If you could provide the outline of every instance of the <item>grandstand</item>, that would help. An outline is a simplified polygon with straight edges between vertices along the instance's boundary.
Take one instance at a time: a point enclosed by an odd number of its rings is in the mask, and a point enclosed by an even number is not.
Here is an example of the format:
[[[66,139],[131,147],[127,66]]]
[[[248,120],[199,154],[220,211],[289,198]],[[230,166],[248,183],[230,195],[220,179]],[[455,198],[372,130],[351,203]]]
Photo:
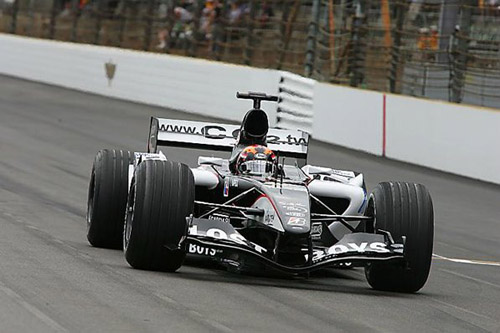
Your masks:
[[[310,0],[238,1],[194,0],[0,0],[0,31],[36,37],[198,57],[259,67],[283,69],[322,81],[403,94],[500,108],[500,2],[493,0]]]

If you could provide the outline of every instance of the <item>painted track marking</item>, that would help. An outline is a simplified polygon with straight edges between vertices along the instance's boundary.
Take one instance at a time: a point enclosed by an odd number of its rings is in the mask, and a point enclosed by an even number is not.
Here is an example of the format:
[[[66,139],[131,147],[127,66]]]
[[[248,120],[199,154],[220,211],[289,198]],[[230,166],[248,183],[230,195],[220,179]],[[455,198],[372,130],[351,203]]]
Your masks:
[[[482,265],[495,266],[499,266],[500,268],[500,262],[490,261],[479,260],[469,259],[449,258],[449,257],[442,256],[435,254],[433,254],[433,259],[444,260],[459,263],[469,264]]]

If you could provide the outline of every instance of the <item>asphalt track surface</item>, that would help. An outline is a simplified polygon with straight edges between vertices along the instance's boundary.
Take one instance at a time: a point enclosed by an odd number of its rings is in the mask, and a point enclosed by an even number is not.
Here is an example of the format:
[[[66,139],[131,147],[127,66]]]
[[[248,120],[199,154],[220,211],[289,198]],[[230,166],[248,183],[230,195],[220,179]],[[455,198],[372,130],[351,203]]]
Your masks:
[[[85,217],[88,180],[94,155],[100,148],[116,148],[142,151],[145,146],[150,115],[204,120],[204,118],[165,109],[135,104],[0,76],[0,332],[102,331],[229,332],[327,332],[347,331],[414,332],[500,332],[500,267],[493,264],[500,261],[500,187],[427,169],[379,158],[316,142],[310,147],[310,163],[364,171],[369,189],[384,180],[404,180],[426,184],[433,197],[435,208],[435,253],[445,257],[489,261],[488,265],[453,262],[441,259],[434,259],[429,281],[420,293],[410,295],[379,292],[370,289],[361,270],[326,270],[315,274],[309,279],[282,279],[237,275],[196,262],[189,262],[174,274],[142,271],[130,268],[120,251],[93,248],[87,243]],[[174,149],[168,153],[171,159],[194,163],[196,154]]]

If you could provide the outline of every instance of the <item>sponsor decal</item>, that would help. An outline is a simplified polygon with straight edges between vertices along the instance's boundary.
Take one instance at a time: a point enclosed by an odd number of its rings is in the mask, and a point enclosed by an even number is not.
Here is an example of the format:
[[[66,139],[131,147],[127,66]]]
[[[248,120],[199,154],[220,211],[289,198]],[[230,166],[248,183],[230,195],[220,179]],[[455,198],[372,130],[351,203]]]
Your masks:
[[[264,222],[267,224],[273,224],[275,216],[274,212],[270,211],[267,211],[264,218]]]
[[[299,138],[295,137],[290,134],[284,138],[280,138],[279,136],[275,135],[267,135],[266,140],[267,144],[274,144],[278,145],[281,144],[298,145],[307,146],[307,140],[304,138]]]
[[[285,206],[284,208],[289,211],[300,212],[304,213],[308,212],[307,208],[303,207],[295,206]]]
[[[330,259],[338,255],[350,252],[357,253],[371,252],[382,253],[387,253],[391,252],[387,247],[385,243],[379,242],[374,242],[370,243],[366,242],[363,242],[359,244],[353,243],[347,243],[347,245],[340,244],[331,246],[327,250],[321,251],[315,251],[315,252],[311,261],[316,262]]]
[[[285,212],[286,215],[290,215],[288,213],[292,212],[296,212],[304,214],[304,213],[308,213],[308,209],[305,205],[300,203],[286,202],[280,202],[280,205],[288,212]]]
[[[206,247],[194,244],[189,244],[188,251],[188,253],[201,255],[212,256],[216,255],[218,252],[222,252],[222,250],[214,249],[215,248]]]
[[[137,167],[137,165],[144,161],[149,160],[160,160],[165,161],[167,160],[165,156],[161,152],[159,153],[139,153],[135,152],[134,155],[134,166]]]
[[[224,180],[223,195],[224,197],[228,197],[229,195],[229,189],[230,185],[229,181],[229,177],[226,177]]]
[[[204,232],[198,232],[198,225],[194,225],[189,228],[189,235],[198,236],[203,236],[217,239],[234,241],[235,243],[249,247],[258,252],[262,254],[267,252],[267,250],[259,245],[249,241],[240,234],[236,232],[232,233],[228,235],[225,231],[218,228],[211,228]]]
[[[295,226],[305,226],[306,224],[306,220],[305,218],[295,217],[290,217],[287,223],[288,225]]]
[[[267,156],[263,153],[257,153],[256,155],[255,153],[255,158],[260,159],[265,159],[266,157]]]
[[[285,212],[285,215],[290,216],[298,217],[302,217],[303,218],[307,216],[305,214],[300,212],[296,212],[292,211],[293,212]]]
[[[231,185],[232,187],[236,187],[236,189],[239,185],[239,182],[237,177],[231,177]]]
[[[139,154],[142,161],[147,160],[166,160],[165,156],[161,154],[157,153],[137,153]]]
[[[223,126],[217,125],[207,125],[203,126],[174,124],[162,123],[159,128],[160,131],[179,134],[184,134],[200,136],[210,139],[237,139],[239,134],[239,129],[236,129],[231,132]],[[288,134],[286,137],[281,137],[277,135],[267,135],[266,140],[267,144],[307,146],[308,144],[306,138],[293,136],[292,134]]]
[[[284,184],[280,184],[280,187],[284,188],[282,189],[290,190],[298,192],[307,192],[307,188],[302,185],[292,184],[282,183]],[[268,185],[274,186],[276,182],[272,181],[268,181],[263,184]]]
[[[323,227],[322,223],[312,223],[311,230],[310,234],[312,239],[320,239],[323,231]]]
[[[231,222],[230,221],[230,217],[227,215],[216,213],[214,213],[210,215],[209,214],[208,219],[212,220],[216,220],[221,221],[227,223]]]
[[[331,172],[331,174],[337,175],[348,178],[352,178],[356,176],[355,175],[354,172],[350,171],[338,170],[332,169]]]

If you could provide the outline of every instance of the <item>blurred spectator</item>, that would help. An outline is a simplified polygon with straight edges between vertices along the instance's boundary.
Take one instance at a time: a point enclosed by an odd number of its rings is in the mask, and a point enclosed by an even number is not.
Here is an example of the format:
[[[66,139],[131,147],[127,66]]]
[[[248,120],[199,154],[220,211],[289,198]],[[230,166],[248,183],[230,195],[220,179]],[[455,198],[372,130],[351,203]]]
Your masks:
[[[408,10],[408,17],[409,21],[413,23],[415,26],[419,26],[421,24],[422,18],[420,13],[421,11],[422,5],[424,1],[422,0],[410,0],[410,4]]]
[[[221,5],[217,1],[213,0],[206,0],[205,5],[201,13],[200,23],[199,28],[202,34],[203,38],[208,39],[212,38],[212,32],[214,20],[220,16],[222,9]]]
[[[488,12],[490,16],[496,16],[500,14],[500,2],[497,0],[488,0],[487,4],[488,6]]]
[[[174,8],[173,11],[174,17],[174,21],[171,29],[166,27],[158,32],[158,37],[159,43],[157,46],[158,49],[164,49],[169,42],[169,47],[173,47],[178,39],[182,39],[191,38],[192,34],[192,30],[193,13],[188,10],[192,5],[192,1],[184,1],[181,5]]]
[[[270,5],[268,1],[264,0],[261,5],[260,11],[256,18],[258,22],[262,25],[266,25],[270,19],[274,16],[274,13],[272,5]]]
[[[429,44],[431,52],[428,53],[428,59],[431,61],[435,61],[438,59],[439,41],[439,33],[438,28],[435,24],[430,27],[431,32],[430,33],[430,40]]]
[[[62,9],[60,13],[60,17],[66,17],[73,13],[78,14],[89,6],[90,6],[90,1],[88,0],[79,0],[76,2],[70,0],[66,0],[68,1],[65,1],[62,7]]]
[[[217,45],[221,38],[222,32],[223,30],[221,22],[223,7],[219,0],[205,0],[205,6],[202,11],[202,16],[200,20],[200,31],[203,39],[210,41],[208,47],[209,51],[214,51],[217,49]],[[217,42],[214,42],[214,39],[217,39]]]
[[[417,42],[417,46],[420,52],[419,53],[421,61],[425,61],[427,58],[427,53],[430,48],[431,39],[430,32],[428,28],[420,28]]]
[[[439,35],[437,26],[431,26],[430,29],[425,27],[419,29],[419,34],[417,42],[417,46],[420,52],[421,60],[424,61],[434,61],[439,45]]]
[[[88,4],[89,6],[90,0],[80,0],[79,3],[79,9],[81,10],[85,9],[85,8]]]
[[[228,19],[228,23],[230,26],[234,26],[239,24],[243,15],[244,9],[239,0],[232,0],[230,3],[230,7],[227,18]]]
[[[249,8],[248,4],[243,4],[238,0],[230,0],[228,10],[223,14],[223,7],[220,1],[214,0],[214,8],[211,15],[212,19],[210,21],[210,33],[207,35],[209,40],[209,50],[215,54],[218,58],[220,49],[221,43],[236,39],[240,37],[240,31],[232,29],[232,28],[240,26],[245,13],[248,13]]]
[[[158,18],[161,19],[166,19],[168,15],[168,5],[165,3],[160,3],[158,7]]]
[[[458,48],[458,44],[459,38],[458,40],[457,36],[460,32],[460,25],[455,25],[453,33],[449,36],[448,50],[447,50],[450,63],[454,63],[456,58],[458,54],[457,50]]]
[[[66,1],[64,4],[63,8],[59,15],[61,16],[59,17],[66,17],[70,15],[72,11],[72,5],[71,1]]]
[[[15,0],[0,0],[0,17],[1,19],[2,15],[9,13],[9,11],[11,11],[14,1]]]
[[[438,27],[434,25],[433,24],[430,28],[430,38],[429,45],[431,50],[435,52],[437,52],[439,45],[439,36]]]

